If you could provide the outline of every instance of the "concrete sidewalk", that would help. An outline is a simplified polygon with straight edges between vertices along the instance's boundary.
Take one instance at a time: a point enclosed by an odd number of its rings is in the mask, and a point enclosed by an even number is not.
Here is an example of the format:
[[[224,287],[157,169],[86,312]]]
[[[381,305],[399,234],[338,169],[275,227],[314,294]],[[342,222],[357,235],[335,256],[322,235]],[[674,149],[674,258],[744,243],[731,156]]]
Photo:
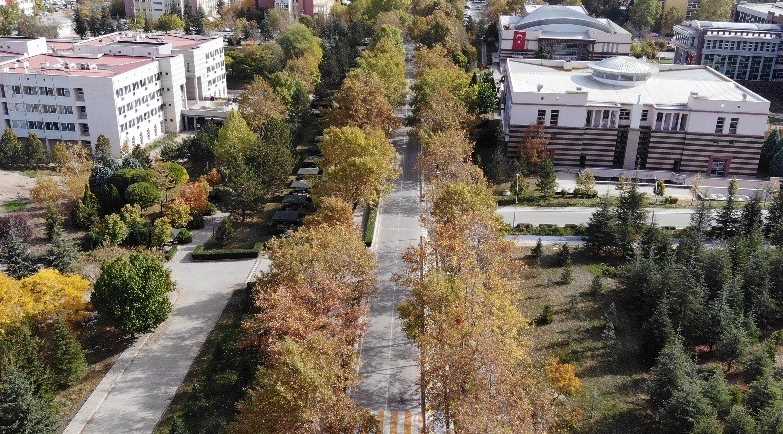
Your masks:
[[[93,433],[98,434],[151,433],[168,406],[211,330],[219,317],[232,293],[245,285],[251,271],[269,266],[265,259],[212,262],[193,262],[189,255],[195,246],[207,240],[222,216],[210,218],[206,228],[194,232],[193,243],[182,246],[169,264],[178,289],[171,315],[155,332],[139,337],[135,343],[123,353],[99,384],[64,431],[67,434]]]

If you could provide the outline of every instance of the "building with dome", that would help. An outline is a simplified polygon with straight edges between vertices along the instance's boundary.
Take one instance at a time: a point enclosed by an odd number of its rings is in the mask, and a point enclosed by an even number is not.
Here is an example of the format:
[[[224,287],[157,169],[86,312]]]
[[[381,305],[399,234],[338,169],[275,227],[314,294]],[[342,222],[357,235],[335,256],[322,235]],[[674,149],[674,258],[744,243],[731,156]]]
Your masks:
[[[595,60],[618,55],[629,54],[633,35],[609,19],[590,17],[583,6],[527,5],[525,16],[500,16],[498,25],[499,59],[512,57],[527,58],[543,58],[561,60]]]
[[[767,125],[770,102],[709,67],[701,65],[661,65],[626,56],[616,56],[594,62],[528,59],[506,59],[503,63],[503,96],[502,125],[509,155],[518,155],[525,131],[531,126],[540,126],[549,139],[549,147],[556,165],[561,166],[656,170],[675,172],[700,172],[710,176],[755,175]]]

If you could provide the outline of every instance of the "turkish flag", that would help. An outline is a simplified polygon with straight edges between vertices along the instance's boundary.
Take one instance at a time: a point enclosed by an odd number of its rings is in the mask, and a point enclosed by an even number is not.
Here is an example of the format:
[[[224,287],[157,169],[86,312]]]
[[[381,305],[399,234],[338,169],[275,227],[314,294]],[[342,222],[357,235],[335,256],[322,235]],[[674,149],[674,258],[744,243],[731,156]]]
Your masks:
[[[526,40],[526,32],[522,31],[515,31],[514,34],[512,47],[512,51],[521,51],[525,50]]]

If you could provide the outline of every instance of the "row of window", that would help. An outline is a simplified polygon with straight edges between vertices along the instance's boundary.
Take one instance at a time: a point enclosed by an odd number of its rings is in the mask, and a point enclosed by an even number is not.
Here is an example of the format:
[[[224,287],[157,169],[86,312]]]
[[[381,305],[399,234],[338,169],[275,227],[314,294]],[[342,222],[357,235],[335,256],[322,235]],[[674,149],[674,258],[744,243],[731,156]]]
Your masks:
[[[154,107],[150,110],[120,125],[120,132],[124,132],[129,129],[139,124],[153,116],[163,112],[164,105],[162,104],[158,107]]]
[[[550,110],[549,126],[557,126],[559,122],[559,110]],[[536,120],[537,125],[544,125],[546,121],[547,114],[547,110],[538,110],[537,115],[537,122]]]
[[[122,106],[117,109],[119,116],[142,105],[157,99],[161,97],[163,92],[162,88],[154,91],[146,95],[140,97]]]
[[[11,85],[11,93],[14,95],[33,95],[50,96],[71,97],[71,89],[67,88],[56,88],[41,86],[31,86]],[[84,93],[82,88],[74,88],[74,93],[83,97]],[[5,85],[0,85],[0,93],[2,97],[6,97]]]
[[[686,131],[687,126],[688,114],[684,113],[657,113],[655,127],[656,130],[671,131]]]
[[[208,65],[207,68],[207,73],[211,73],[211,72],[219,70],[223,70],[225,69],[225,65],[224,61],[221,61],[213,65]]]
[[[51,131],[59,131],[72,132],[76,131],[76,123],[70,123],[48,122],[40,121],[11,120],[11,124],[13,128],[22,129],[29,129]],[[85,124],[81,124],[83,133],[86,130],[89,135],[89,127]]]
[[[131,136],[131,135],[127,133],[123,143],[129,143],[130,141],[131,146],[135,146],[137,143],[135,135]],[[138,137],[138,144],[144,144],[144,134],[141,132],[139,132]],[[147,128],[146,133],[147,141],[150,141],[153,137],[149,128]],[[158,137],[158,124],[153,125],[154,137]],[[160,132],[162,133],[164,130],[164,123],[162,120],[160,123]]]
[[[126,94],[130,93],[142,88],[147,85],[153,83],[160,81],[162,76],[162,72],[158,72],[147,77],[136,81],[114,91],[117,98],[121,97]]]
[[[74,114],[74,106],[68,106],[60,105],[38,104],[15,103],[7,104],[8,111],[53,114],[63,114],[70,115]],[[86,115],[86,106],[77,106],[77,112],[83,115]]]
[[[208,60],[212,57],[218,56],[222,56],[224,52],[224,51],[223,47],[219,47],[206,53],[204,57]]]
[[[716,121],[715,132],[717,134],[724,134],[725,123],[726,119],[725,117],[718,117]],[[729,124],[728,133],[733,135],[737,134],[738,125],[739,121],[739,118],[731,118]]]
[[[224,82],[226,74],[221,74],[207,81],[207,87],[211,87],[214,84],[216,84]]]
[[[707,40],[706,39],[704,49],[731,50],[736,50],[756,52],[769,52],[773,53],[778,51],[779,46],[777,42],[742,41],[726,40],[715,39],[713,40]]]

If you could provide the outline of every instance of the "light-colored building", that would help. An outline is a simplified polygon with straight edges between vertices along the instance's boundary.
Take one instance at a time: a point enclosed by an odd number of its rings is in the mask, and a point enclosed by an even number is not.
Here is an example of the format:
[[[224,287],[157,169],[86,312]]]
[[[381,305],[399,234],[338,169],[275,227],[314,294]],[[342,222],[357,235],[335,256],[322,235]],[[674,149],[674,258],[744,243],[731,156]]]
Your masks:
[[[10,4],[15,4],[18,8],[20,12],[26,15],[33,15],[35,8],[35,4],[34,0],[0,0],[0,6],[6,7],[12,5]]]
[[[741,2],[736,5],[735,14],[735,22],[757,23],[783,24],[783,2],[763,3],[755,3]]]
[[[197,126],[194,121],[199,115],[191,106],[203,107],[199,100],[225,97],[227,93],[222,58],[222,40],[182,35],[141,35],[130,32],[120,32],[81,41],[48,41],[44,39],[0,38],[0,98],[4,127],[11,127],[20,138],[34,133],[50,146],[57,142],[94,144],[100,134],[112,141],[114,155],[120,155],[123,148],[146,145],[168,133],[174,133]],[[214,107],[204,112],[206,117],[214,118]]]
[[[719,22],[703,21],[687,21],[674,27],[674,36],[671,43],[675,46],[674,63],[681,64],[707,65],[732,79],[741,80],[783,80],[783,29],[783,25],[776,24]]]
[[[218,0],[124,0],[126,15],[131,16],[145,16],[149,18],[156,19],[163,15],[173,12],[183,15],[187,6],[193,11],[202,10],[207,17],[213,17],[217,15],[217,10]],[[225,6],[230,5],[230,1],[225,1]]]
[[[526,16],[500,16],[498,30],[499,50],[498,54],[500,59],[513,57],[530,58],[540,57],[561,60],[591,60],[629,53],[632,40],[632,36],[629,32],[608,19],[591,17],[582,6],[531,5]]]
[[[308,16],[321,15],[326,15],[330,13],[333,6],[338,4],[337,0],[258,0],[257,6],[262,9],[268,9],[275,8],[287,10],[291,16],[297,16],[304,15]]]
[[[529,59],[507,59],[503,65],[504,80],[502,124],[510,155],[519,154],[523,132],[532,125],[539,125],[550,138],[549,147],[556,165],[705,173],[710,176],[753,175],[757,172],[760,151],[766,131],[770,102],[708,67],[697,65],[657,65],[627,56],[618,56],[592,63]]]

